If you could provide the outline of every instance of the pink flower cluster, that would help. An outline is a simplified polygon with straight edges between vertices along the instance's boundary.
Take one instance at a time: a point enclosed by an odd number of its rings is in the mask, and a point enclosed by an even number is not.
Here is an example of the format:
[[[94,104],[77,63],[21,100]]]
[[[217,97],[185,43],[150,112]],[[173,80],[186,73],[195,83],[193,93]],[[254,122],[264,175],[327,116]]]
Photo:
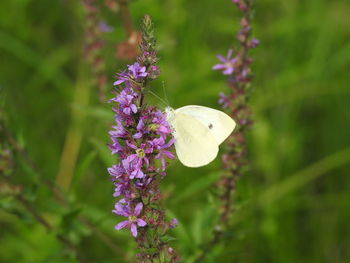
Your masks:
[[[154,107],[148,106],[142,107],[142,94],[140,90],[143,83],[149,74],[145,65],[144,67],[137,62],[129,66],[127,71],[119,74],[117,79],[114,84],[120,91],[109,101],[114,103],[113,110],[115,113],[115,123],[109,133],[111,140],[109,147],[112,153],[118,156],[120,162],[107,169],[114,183],[115,187],[114,197],[122,197],[115,205],[114,213],[128,219],[114,226],[118,230],[124,228],[130,228],[134,238],[138,235],[137,228],[147,226],[148,222],[146,213],[143,210],[144,206],[143,202],[148,203],[159,197],[158,188],[153,184],[158,180],[165,175],[165,171],[167,164],[167,159],[172,159],[176,156],[169,149],[172,145],[174,141],[171,135],[171,130],[166,120],[166,116],[159,110]],[[151,70],[155,70],[152,66]]]

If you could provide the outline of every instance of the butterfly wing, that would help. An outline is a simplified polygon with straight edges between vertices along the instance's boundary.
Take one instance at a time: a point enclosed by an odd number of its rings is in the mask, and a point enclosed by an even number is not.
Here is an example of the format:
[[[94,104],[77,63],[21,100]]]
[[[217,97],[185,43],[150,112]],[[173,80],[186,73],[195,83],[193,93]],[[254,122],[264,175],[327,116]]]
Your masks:
[[[215,138],[211,133],[209,129],[205,126],[198,120],[189,115],[184,114],[175,112],[175,114],[172,122],[173,130],[174,128],[175,146],[176,152],[179,159],[185,166],[192,167],[198,167],[206,165],[215,159],[218,153],[218,144]]]
[[[218,110],[202,106],[194,105],[189,105],[176,109],[174,113],[180,114],[184,114],[190,116],[194,118],[200,122],[209,129],[211,133],[215,138],[219,146],[233,131],[236,125],[235,121],[229,116],[223,112]]]

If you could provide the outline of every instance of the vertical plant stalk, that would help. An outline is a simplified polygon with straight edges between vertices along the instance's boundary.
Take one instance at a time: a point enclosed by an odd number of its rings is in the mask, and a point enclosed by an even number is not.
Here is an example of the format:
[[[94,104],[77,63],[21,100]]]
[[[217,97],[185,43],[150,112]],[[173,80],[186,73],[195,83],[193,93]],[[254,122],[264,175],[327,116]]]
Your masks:
[[[252,20],[252,4],[253,0],[232,0],[241,12],[240,29],[236,37],[240,46],[235,49],[229,49],[227,56],[217,56],[221,63],[213,66],[213,70],[221,70],[224,75],[228,77],[227,82],[229,90],[227,94],[221,93],[219,101],[225,111],[233,118],[237,121],[237,127],[235,132],[226,140],[224,152],[222,159],[223,173],[217,184],[219,191],[219,221],[214,228],[213,237],[204,247],[202,251],[194,262],[197,263],[202,262],[211,250],[213,246],[220,241],[225,230],[229,227],[231,215],[233,211],[233,193],[235,192],[237,180],[247,171],[247,156],[246,133],[249,128],[252,124],[251,117],[251,111],[248,105],[250,86],[253,77],[250,66],[254,60],[248,54],[250,49],[255,48],[259,43],[258,39],[252,38],[251,18]],[[232,58],[233,52],[236,55]]]
[[[244,174],[247,169],[247,159],[246,132],[252,124],[251,117],[251,111],[248,105],[250,86],[252,79],[252,72],[250,67],[253,60],[249,55],[249,50],[257,46],[259,41],[252,37],[251,19],[252,15],[252,0],[232,0],[237,6],[242,13],[242,17],[240,21],[241,30],[237,33],[237,39],[240,45],[236,52],[235,57],[231,59],[232,49],[230,49],[227,58],[217,57],[225,64],[217,64],[212,68],[218,70],[223,70],[223,74],[228,76],[228,84],[229,90],[228,94],[221,93],[219,101],[223,107],[238,123],[236,132],[232,133],[226,143],[225,152],[222,156],[222,161],[224,172],[218,183],[218,185],[221,191],[220,196],[221,207],[220,212],[220,225],[224,228],[228,225],[232,209],[232,195],[236,187],[236,181]]]
[[[83,135],[83,124],[85,117],[85,115],[80,108],[88,105],[90,94],[90,86],[86,79],[84,72],[84,67],[83,62],[80,66],[80,71],[78,75],[78,79],[75,86],[74,95],[71,112],[71,122],[67,132],[64,144],[60,162],[59,167],[58,174],[56,178],[56,184],[63,192],[67,192],[69,190],[72,180],[80,148]]]
[[[85,19],[86,24],[85,39],[85,48],[83,57],[79,67],[78,78],[75,86],[74,95],[71,112],[71,123],[68,129],[66,136],[62,153],[57,177],[56,178],[56,184],[63,192],[67,192],[70,187],[74,173],[75,168],[80,149],[83,133],[82,125],[85,117],[80,108],[88,105],[90,94],[91,82],[99,88],[100,99],[104,101],[104,97],[106,84],[106,77],[104,73],[105,68],[101,53],[103,47],[103,43],[100,39],[101,32],[97,18],[99,10],[95,4],[95,0],[85,0],[82,2],[86,12]],[[88,78],[86,76],[85,62],[82,60],[85,60],[90,66],[92,73],[92,77]]]
[[[170,159],[174,158],[174,154],[169,150],[174,141],[171,135],[171,130],[164,113],[155,107],[147,104],[147,92],[150,88],[149,83],[159,76],[159,69],[157,65],[156,41],[154,35],[153,23],[147,14],[142,21],[142,34],[141,53],[134,64],[128,66],[127,70],[119,74],[114,84],[117,88],[115,96],[110,100],[114,105],[112,109],[115,113],[115,122],[113,128],[109,133],[112,142],[109,147],[113,154],[117,155],[119,162],[108,169],[115,187],[114,197],[119,199],[115,205],[114,213],[126,219],[115,226],[116,230],[128,228],[138,245],[137,261],[141,263],[151,263],[156,262],[163,263],[178,262],[179,257],[172,247],[168,244],[167,232],[176,225],[176,218],[168,222],[165,217],[165,211],[161,204],[162,196],[160,190],[160,183],[166,174],[167,163],[166,158]]]

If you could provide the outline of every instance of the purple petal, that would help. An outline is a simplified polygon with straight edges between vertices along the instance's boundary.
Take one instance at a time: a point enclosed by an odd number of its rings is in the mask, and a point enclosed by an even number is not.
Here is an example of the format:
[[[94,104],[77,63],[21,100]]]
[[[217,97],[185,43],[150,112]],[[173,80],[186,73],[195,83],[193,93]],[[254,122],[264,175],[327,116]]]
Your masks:
[[[149,74],[146,72],[139,74],[140,77],[145,77]]]
[[[137,228],[135,224],[133,222],[130,227],[130,229],[132,233],[133,236],[136,237],[137,237]]]
[[[140,120],[136,128],[138,129],[136,130],[142,130],[144,127],[144,123],[142,119],[140,119]]]
[[[140,219],[137,219],[137,222],[138,226],[143,227],[147,225],[147,224],[144,220]]]
[[[169,148],[173,145],[176,140],[177,139],[173,138],[169,140],[168,143],[167,143],[161,148]]]
[[[119,85],[124,82],[125,82],[125,79],[120,79],[116,81],[112,84],[115,86]]]
[[[126,141],[127,146],[128,146],[136,150],[137,148],[138,150],[138,147],[130,142],[131,141]]]
[[[225,63],[226,62],[226,58],[221,55],[217,55],[216,57],[222,62]]]
[[[131,104],[130,106],[131,110],[135,113],[137,112],[137,108],[135,104]]]
[[[143,203],[141,202],[139,202],[136,206],[134,211],[134,215],[136,216],[140,216],[139,215],[143,207]]]
[[[162,170],[164,171],[166,167],[165,161],[163,157],[161,158]]]
[[[130,115],[131,111],[132,110],[128,107],[129,108],[124,108],[123,111],[126,115]]]
[[[234,69],[231,67],[228,68],[224,71],[223,72],[224,75],[229,75],[233,73]]]
[[[153,148],[151,147],[144,149],[144,152],[147,154],[149,154],[153,152]]]
[[[232,55],[233,50],[231,49],[229,49],[227,55],[227,59],[230,59]]]
[[[161,125],[159,125],[158,128],[158,132],[167,133],[171,133],[171,129],[165,126]]]
[[[123,221],[119,223],[116,225],[115,224],[115,229],[118,230],[122,229],[128,226],[129,225],[129,221],[127,220],[125,221]]]
[[[137,154],[133,154],[127,157],[127,161],[131,163],[132,162],[137,158],[138,158]]]
[[[148,158],[145,157],[144,160],[147,166],[149,166],[149,162]]]
[[[144,176],[145,176],[143,172],[139,169],[140,170],[136,170],[132,172],[132,175],[135,177],[141,179],[139,178],[144,178]]]
[[[120,208],[112,210],[112,212],[116,214],[121,216],[128,217],[130,215],[125,209]]]
[[[217,64],[213,66],[212,69],[215,70],[221,70],[226,68],[227,67],[223,64]]]
[[[122,199],[117,203],[115,204],[115,208],[112,212],[122,216],[127,217],[131,215],[129,206],[125,203],[123,203],[123,199]]]
[[[175,156],[172,152],[164,150],[163,151],[162,153],[166,156],[166,157],[170,159],[174,159],[175,157]]]
[[[141,138],[143,134],[140,132],[136,133],[134,136],[133,134],[133,138],[137,139]]]

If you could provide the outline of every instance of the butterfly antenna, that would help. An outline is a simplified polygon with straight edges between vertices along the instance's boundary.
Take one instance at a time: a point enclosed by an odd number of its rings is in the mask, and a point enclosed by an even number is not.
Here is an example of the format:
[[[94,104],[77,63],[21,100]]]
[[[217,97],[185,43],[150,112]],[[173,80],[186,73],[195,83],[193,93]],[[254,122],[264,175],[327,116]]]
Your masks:
[[[166,92],[165,87],[165,83],[163,80],[162,84],[163,94],[165,99],[167,103],[167,105],[170,105]]]
[[[150,93],[157,98],[163,103],[166,105],[164,106],[169,106],[169,104],[156,94],[150,90],[146,91]]]

